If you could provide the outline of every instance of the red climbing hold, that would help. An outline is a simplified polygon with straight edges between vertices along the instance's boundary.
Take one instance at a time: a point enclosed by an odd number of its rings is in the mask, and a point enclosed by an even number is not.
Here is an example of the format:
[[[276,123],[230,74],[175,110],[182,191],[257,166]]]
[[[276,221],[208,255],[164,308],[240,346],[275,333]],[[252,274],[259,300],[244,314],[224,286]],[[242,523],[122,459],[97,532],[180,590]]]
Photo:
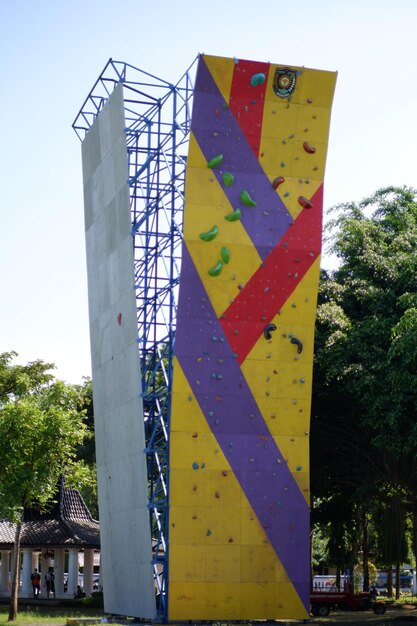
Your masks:
[[[309,209],[313,207],[313,203],[309,200],[303,196],[300,196],[298,199],[299,204],[304,208],[307,209]]]
[[[277,189],[279,185],[283,183],[285,180],[285,178],[281,176],[277,176],[272,182],[272,187],[275,189]]]

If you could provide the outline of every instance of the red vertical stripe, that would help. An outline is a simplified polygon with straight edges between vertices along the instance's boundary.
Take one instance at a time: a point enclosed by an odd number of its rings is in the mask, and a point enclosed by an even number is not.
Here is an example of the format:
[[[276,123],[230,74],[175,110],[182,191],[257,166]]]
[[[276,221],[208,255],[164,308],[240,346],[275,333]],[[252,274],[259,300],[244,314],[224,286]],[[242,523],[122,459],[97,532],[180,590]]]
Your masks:
[[[259,156],[259,151],[261,136],[265,93],[268,79],[269,67],[269,63],[264,63],[249,61],[239,60],[235,65],[230,94],[229,106],[244,133],[249,144],[257,157]],[[251,86],[251,78],[257,74],[265,74],[265,81],[259,85]]]

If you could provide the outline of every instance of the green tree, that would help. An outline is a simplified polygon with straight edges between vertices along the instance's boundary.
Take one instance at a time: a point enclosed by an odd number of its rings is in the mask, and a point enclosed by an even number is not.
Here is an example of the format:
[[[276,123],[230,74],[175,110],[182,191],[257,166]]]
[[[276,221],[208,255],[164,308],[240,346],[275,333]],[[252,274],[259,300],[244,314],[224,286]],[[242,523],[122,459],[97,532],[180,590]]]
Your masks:
[[[40,510],[46,510],[55,493],[58,480],[61,475],[70,476],[76,466],[76,451],[85,437],[86,429],[79,391],[75,388],[55,380],[49,371],[53,366],[40,361],[23,365],[12,365],[15,352],[0,354],[0,516],[16,524],[14,551],[13,576],[9,616],[9,621],[16,621],[17,614],[20,565],[20,540],[24,507],[36,507]]]
[[[334,208],[335,217],[329,224],[328,239],[332,251],[339,258],[339,265],[335,271],[322,272],[317,319],[312,417],[312,490],[322,509],[325,502],[348,503],[352,513],[362,519],[374,510],[373,503],[379,501],[386,504],[388,498],[400,495],[410,512],[417,497],[417,387],[414,380],[417,367],[417,298],[416,294],[417,258],[417,192],[409,188],[386,187],[358,203],[346,203]],[[365,541],[361,525],[352,520]],[[336,545],[342,545],[343,536],[335,539]],[[335,517],[335,529],[342,528]],[[334,506],[335,515],[341,510]]]
[[[99,519],[97,479],[96,456],[94,430],[94,411],[92,385],[92,380],[87,377],[83,380],[83,384],[76,387],[80,395],[82,406],[85,412],[85,422],[87,434],[82,443],[77,448],[76,458],[78,462],[77,465],[79,476],[74,476],[75,485],[80,492],[92,515],[95,519]]]

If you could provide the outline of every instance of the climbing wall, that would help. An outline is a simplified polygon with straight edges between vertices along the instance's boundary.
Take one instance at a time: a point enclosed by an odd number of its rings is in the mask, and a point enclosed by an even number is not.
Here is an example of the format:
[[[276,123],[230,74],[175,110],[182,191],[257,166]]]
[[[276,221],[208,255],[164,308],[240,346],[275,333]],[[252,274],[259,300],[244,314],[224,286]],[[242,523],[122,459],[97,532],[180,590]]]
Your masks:
[[[322,190],[331,107],[336,75],[329,72],[201,55],[197,72],[186,180],[183,253],[176,337],[170,444],[169,619],[307,619],[309,610],[309,434],[314,328],[320,257],[322,221]]]

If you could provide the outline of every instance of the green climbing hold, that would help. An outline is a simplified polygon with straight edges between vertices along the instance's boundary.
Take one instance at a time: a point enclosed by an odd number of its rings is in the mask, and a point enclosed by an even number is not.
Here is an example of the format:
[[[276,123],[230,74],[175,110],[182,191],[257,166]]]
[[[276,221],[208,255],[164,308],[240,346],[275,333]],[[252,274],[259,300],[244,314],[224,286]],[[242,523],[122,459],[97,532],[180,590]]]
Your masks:
[[[207,166],[211,169],[215,168],[216,167],[222,163],[224,156],[223,158],[223,154],[220,154],[215,156],[210,160],[208,161]]]
[[[241,211],[238,207],[237,209],[226,215],[225,218],[227,221],[232,222],[240,220],[241,216]]]
[[[228,248],[226,247],[222,247],[220,252],[222,260],[225,264],[228,264],[230,260],[230,252]]]
[[[210,230],[199,234],[199,236],[202,241],[212,241],[217,235],[219,230],[217,225],[214,225]]]
[[[228,172],[224,172],[222,178],[223,176],[223,181],[226,187],[230,187],[233,184],[234,180],[234,176],[232,173]]]
[[[209,275],[213,277],[219,276],[223,268],[223,262],[220,260],[219,260],[216,265],[211,268],[208,272]]]
[[[252,87],[256,86],[261,85],[265,82],[266,78],[265,74],[263,73],[258,73],[253,75],[252,76],[250,82],[250,83]]]
[[[250,196],[248,192],[249,191],[243,190],[240,194],[240,199],[242,203],[246,206],[256,207],[256,203]]]

